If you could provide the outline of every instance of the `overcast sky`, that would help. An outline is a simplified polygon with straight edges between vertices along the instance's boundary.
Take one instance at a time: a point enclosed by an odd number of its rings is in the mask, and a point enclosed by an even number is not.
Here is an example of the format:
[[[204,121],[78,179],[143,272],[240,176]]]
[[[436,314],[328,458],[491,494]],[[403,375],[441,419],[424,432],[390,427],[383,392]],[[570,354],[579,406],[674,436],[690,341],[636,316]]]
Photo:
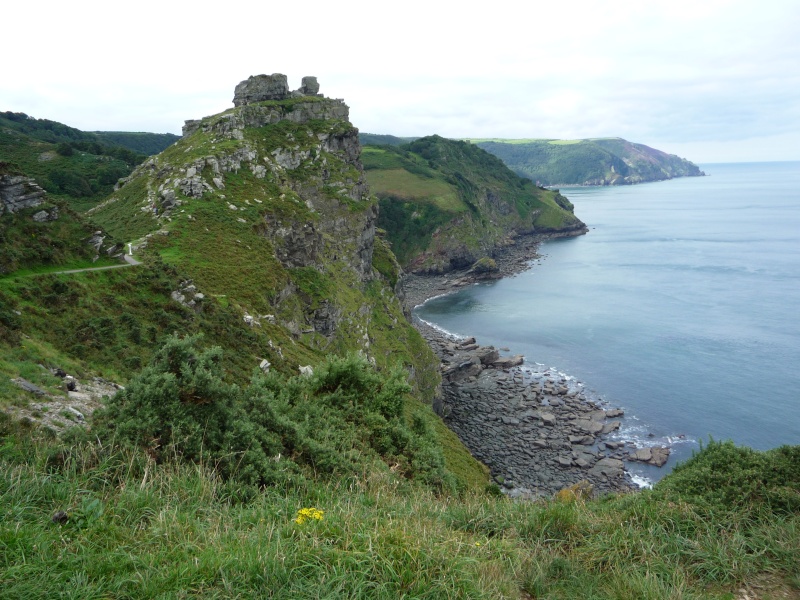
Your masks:
[[[28,0],[4,6],[0,53],[4,70],[0,91],[0,108],[58,121],[83,130],[147,131],[180,133],[183,121],[220,112],[232,106],[234,85],[251,75],[278,72],[288,75],[290,87],[297,88],[303,75],[317,75],[324,95],[344,99],[351,108],[351,121],[364,132],[417,136],[435,133],[448,137],[573,138],[617,136],[674,153],[698,163],[734,161],[800,160],[800,0],[672,0],[668,2],[575,0],[454,2],[434,0],[397,2],[312,0],[274,2],[141,0],[133,2],[49,1]]]

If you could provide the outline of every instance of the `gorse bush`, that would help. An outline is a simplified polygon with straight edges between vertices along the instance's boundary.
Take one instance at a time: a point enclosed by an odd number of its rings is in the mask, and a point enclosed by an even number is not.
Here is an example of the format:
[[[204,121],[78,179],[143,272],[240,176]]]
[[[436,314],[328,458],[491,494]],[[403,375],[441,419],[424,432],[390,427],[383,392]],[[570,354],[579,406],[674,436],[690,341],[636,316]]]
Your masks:
[[[173,335],[157,353],[147,367],[97,413],[91,434],[103,440],[144,449],[158,461],[175,460],[196,462],[214,468],[222,477],[243,484],[261,486],[300,479],[306,475],[325,476],[359,473],[380,458],[401,474],[439,488],[454,488],[453,477],[445,469],[442,451],[423,419],[405,415],[404,407],[410,390],[404,370],[398,368],[387,374],[378,373],[363,356],[331,357],[310,376],[286,378],[278,374],[256,374],[246,389],[225,381],[220,348],[200,349],[198,336],[181,339]]]

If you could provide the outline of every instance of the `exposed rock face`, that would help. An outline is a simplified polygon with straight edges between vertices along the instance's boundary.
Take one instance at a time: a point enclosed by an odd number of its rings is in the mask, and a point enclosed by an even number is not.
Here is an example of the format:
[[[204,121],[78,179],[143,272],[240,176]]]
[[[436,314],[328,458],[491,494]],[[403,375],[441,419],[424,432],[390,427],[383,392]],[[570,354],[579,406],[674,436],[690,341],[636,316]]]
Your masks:
[[[320,86],[315,76],[305,76],[302,80],[301,88],[299,90],[302,94],[307,95],[318,95]]]
[[[7,212],[13,213],[25,208],[36,207],[43,203],[46,192],[31,178],[20,176],[4,175],[0,177],[0,214]],[[57,211],[54,217],[57,218]]]
[[[295,96],[319,96],[319,90],[320,86],[315,76],[303,76],[301,87],[296,92],[290,92],[286,74],[275,73],[271,75],[260,75],[252,76],[236,85],[233,102],[235,106],[243,106],[269,100],[283,100]]]
[[[270,75],[260,75],[252,76],[236,85],[233,102],[235,106],[240,106],[268,100],[283,100],[290,96],[288,84],[286,75],[278,73]]]

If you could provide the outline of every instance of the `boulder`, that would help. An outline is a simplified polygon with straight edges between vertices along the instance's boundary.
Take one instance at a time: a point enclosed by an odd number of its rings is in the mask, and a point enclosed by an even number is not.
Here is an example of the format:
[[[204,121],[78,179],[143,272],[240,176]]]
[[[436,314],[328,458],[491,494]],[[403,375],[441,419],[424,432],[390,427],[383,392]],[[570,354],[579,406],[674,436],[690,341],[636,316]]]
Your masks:
[[[645,447],[637,450],[629,455],[629,459],[653,465],[659,467],[663,466],[667,461],[671,451],[668,447]]]
[[[512,357],[503,357],[491,363],[492,366],[499,369],[506,369],[521,365],[524,361],[524,357],[521,355],[517,355]]]
[[[498,360],[500,357],[499,351],[492,346],[482,348],[478,353],[478,356],[481,363],[485,365],[491,364]]]

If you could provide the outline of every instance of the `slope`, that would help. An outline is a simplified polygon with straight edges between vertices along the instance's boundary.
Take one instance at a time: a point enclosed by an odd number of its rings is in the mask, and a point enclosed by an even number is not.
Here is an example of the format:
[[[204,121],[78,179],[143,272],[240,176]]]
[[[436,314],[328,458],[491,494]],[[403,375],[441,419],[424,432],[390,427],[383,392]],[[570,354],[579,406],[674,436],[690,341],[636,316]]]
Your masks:
[[[699,168],[689,161],[643,145],[629,142],[620,138],[596,138],[580,140],[472,140],[480,147],[500,158],[513,171],[543,185],[621,185],[663,180],[678,177],[703,175]]]
[[[401,147],[367,147],[364,152],[364,162],[370,187],[380,200],[381,209],[379,223],[387,232],[394,251],[403,266],[415,272],[439,273],[469,266],[481,258],[493,255],[499,248],[512,242],[516,236],[536,234],[561,235],[578,235],[585,232],[585,225],[573,215],[571,203],[558,193],[538,188],[529,181],[514,174],[497,158],[471,144],[431,135]]]
[[[320,364],[326,356],[358,353],[383,372],[399,364],[414,390],[404,401],[403,418],[429,432],[462,486],[485,486],[487,474],[429,408],[436,401],[440,379],[437,361],[426,343],[406,319],[392,287],[399,273],[385,242],[375,237],[376,201],[369,195],[361,165],[357,131],[348,120],[348,107],[341,101],[310,94],[250,103],[201,120],[188,122],[184,137],[162,153],[143,163],[112,196],[87,214],[92,223],[143,261],[141,266],[113,271],[33,276],[13,271],[0,281],[0,306],[12,345],[0,368],[10,379],[37,371],[28,367],[34,362],[55,369],[68,365],[80,375],[99,375],[125,384],[147,364],[173,333],[204,335],[203,345],[218,345],[225,351],[222,360],[226,379],[242,386],[259,366],[289,377],[301,366]],[[47,372],[34,380],[56,395],[59,385]],[[23,398],[4,383],[12,403]]]

